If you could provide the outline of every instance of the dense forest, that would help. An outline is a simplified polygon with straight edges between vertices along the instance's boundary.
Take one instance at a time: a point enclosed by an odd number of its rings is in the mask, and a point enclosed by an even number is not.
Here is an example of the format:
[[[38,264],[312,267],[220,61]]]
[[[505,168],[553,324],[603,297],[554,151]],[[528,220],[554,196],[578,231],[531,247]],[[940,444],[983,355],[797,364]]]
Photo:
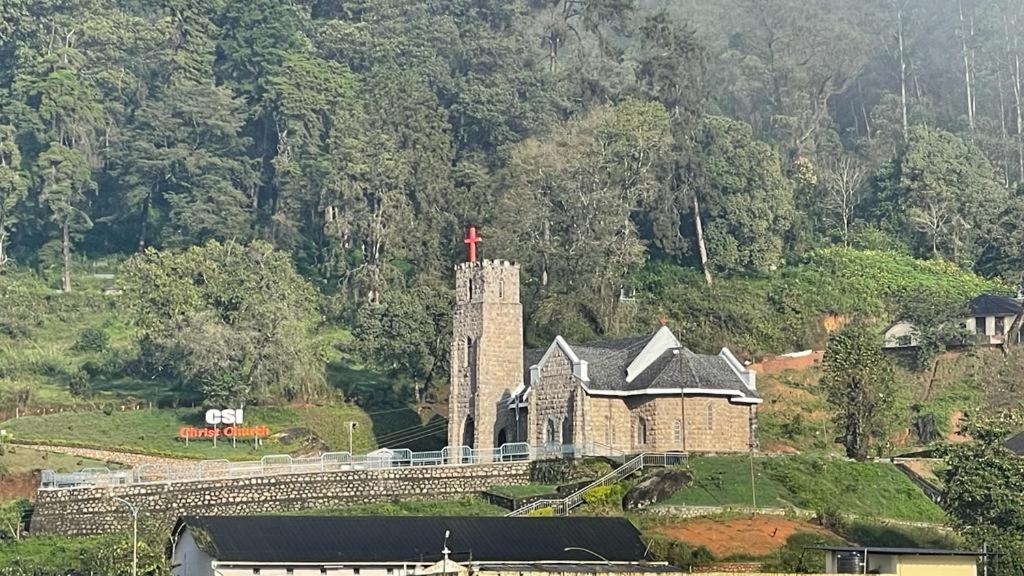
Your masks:
[[[463,257],[462,228],[470,222],[482,227],[484,257],[521,261],[531,341],[559,333],[581,340],[637,330],[653,318],[636,318],[633,297],[661,286],[717,284],[728,278],[769,278],[793,264],[885,251],[933,261],[1017,285],[1024,270],[1024,77],[1024,2],[1017,0],[383,0],[8,0],[0,4],[0,267],[35,271],[65,293],[76,290],[75,266],[99,259],[118,261],[150,249],[177,251],[215,241],[268,246],[286,255],[318,295],[299,287],[295,309],[356,330],[368,342],[387,330],[430,335],[444,330],[452,264]],[[408,349],[372,351],[402,359],[404,371],[434,373],[447,345],[436,337],[426,366]],[[139,262],[127,279],[146,288],[156,272]]]

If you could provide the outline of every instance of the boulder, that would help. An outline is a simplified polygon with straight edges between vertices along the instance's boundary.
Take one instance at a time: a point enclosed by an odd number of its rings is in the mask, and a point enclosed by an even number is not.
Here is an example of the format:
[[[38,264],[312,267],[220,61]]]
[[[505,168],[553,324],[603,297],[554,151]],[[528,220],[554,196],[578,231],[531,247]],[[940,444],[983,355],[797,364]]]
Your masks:
[[[679,490],[689,485],[693,481],[693,476],[689,471],[669,468],[655,471],[635,485],[623,498],[623,507],[628,510],[646,508],[670,497]]]

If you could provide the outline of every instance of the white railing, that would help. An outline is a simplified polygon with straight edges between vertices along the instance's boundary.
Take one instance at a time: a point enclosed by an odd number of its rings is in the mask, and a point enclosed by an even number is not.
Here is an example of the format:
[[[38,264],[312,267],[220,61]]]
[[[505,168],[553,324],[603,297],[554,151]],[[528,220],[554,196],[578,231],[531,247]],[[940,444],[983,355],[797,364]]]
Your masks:
[[[536,501],[506,514],[507,517],[528,515],[539,510],[552,509],[554,515],[561,516],[568,515],[571,510],[583,504],[585,494],[595,488],[616,483],[626,478],[632,474],[646,467],[664,467],[672,465],[683,465],[687,463],[687,453],[642,453],[627,461],[622,465],[604,476],[571,494],[561,499],[545,499]]]
[[[352,455],[347,452],[324,453],[318,456],[297,458],[287,455],[268,455],[257,461],[206,460],[193,463],[169,464],[144,464],[130,470],[112,470],[105,468],[88,468],[74,473],[58,473],[48,469],[42,472],[41,489],[47,490],[195,481],[200,480],[246,478],[277,475],[417,467],[463,466],[571,457],[576,454],[573,446],[553,444],[534,446],[524,443],[510,443],[491,449],[473,449],[467,446],[450,446],[438,451],[415,452],[405,449],[382,449],[363,455]]]

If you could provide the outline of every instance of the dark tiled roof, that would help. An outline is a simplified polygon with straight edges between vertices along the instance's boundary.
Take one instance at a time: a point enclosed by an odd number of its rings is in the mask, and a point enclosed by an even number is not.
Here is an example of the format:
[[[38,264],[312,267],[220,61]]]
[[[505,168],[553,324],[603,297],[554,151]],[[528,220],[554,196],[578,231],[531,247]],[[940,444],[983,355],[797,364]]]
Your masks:
[[[580,359],[587,361],[590,390],[632,392],[649,389],[695,388],[713,390],[739,390],[745,397],[759,398],[756,391],[749,389],[724,358],[717,355],[697,354],[686,348],[669,349],[629,383],[626,379],[627,368],[653,337],[649,336],[583,344],[570,346]],[[527,350],[524,359],[526,384],[529,385],[529,367],[538,363],[546,350]]]
[[[1020,314],[1022,308],[1021,302],[1013,298],[1005,296],[990,294],[983,294],[971,300],[969,304],[970,313],[974,316],[1008,316]]]
[[[1024,431],[1011,437],[1004,442],[1004,447],[1019,456],[1024,455]]]
[[[346,562],[387,563],[440,561],[446,530],[451,532],[447,543],[453,561],[510,563],[577,562],[582,564],[596,562],[594,555],[570,547],[588,549],[614,562],[638,562],[646,559],[646,548],[636,528],[625,518],[581,517],[508,518],[504,517],[334,517],[312,516],[210,516],[182,518],[178,521],[190,528],[205,531],[209,537],[210,555],[220,561],[341,563]]]

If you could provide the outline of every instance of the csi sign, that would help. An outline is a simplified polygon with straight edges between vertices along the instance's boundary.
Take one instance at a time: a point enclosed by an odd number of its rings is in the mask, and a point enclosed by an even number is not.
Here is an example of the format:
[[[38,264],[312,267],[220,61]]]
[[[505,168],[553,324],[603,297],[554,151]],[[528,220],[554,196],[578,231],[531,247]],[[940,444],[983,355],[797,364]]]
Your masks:
[[[230,425],[243,423],[243,409],[210,409],[205,414],[205,422],[214,426],[222,424]]]

